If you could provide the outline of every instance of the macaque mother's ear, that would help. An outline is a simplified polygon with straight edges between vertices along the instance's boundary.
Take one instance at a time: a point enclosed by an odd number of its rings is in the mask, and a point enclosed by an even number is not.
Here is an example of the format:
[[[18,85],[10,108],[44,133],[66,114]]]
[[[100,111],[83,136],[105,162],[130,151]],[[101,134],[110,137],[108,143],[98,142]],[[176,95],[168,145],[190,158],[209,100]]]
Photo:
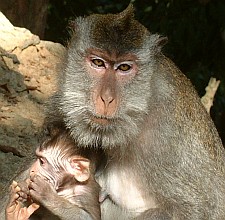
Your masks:
[[[150,46],[152,50],[156,53],[160,52],[163,46],[168,42],[168,38],[157,34],[151,34],[149,38]]]
[[[69,173],[73,175],[75,179],[79,182],[83,182],[89,179],[90,177],[90,161],[87,159],[79,156],[75,156],[71,158],[70,162],[70,166]]]

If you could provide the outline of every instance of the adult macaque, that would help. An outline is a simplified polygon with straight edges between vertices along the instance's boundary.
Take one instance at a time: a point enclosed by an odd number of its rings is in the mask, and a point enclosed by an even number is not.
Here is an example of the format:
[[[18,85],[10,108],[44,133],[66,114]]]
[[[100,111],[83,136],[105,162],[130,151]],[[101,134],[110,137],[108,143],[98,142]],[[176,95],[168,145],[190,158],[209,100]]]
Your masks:
[[[225,214],[225,153],[220,139],[213,123],[203,106],[196,92],[190,82],[171,61],[162,54],[161,48],[165,42],[165,38],[158,35],[150,33],[147,29],[134,19],[133,9],[130,5],[126,10],[118,14],[94,15],[75,19],[74,33],[68,49],[68,56],[59,81],[59,89],[51,101],[52,110],[49,116],[49,124],[64,124],[70,131],[71,135],[80,148],[92,148],[93,153],[96,149],[103,149],[105,153],[107,162],[103,169],[98,171],[98,180],[104,192],[110,196],[101,205],[101,216],[102,220],[117,219],[152,219],[159,220],[163,219],[196,220],[225,220]]]
[[[100,212],[99,195],[100,189],[99,185],[95,182],[93,173],[95,168],[94,164],[90,164],[90,160],[82,156],[82,152],[77,149],[70,137],[64,133],[62,133],[44,142],[36,151],[37,159],[32,166],[30,172],[30,180],[28,180],[28,189],[22,190],[13,181],[12,188],[12,195],[6,211],[7,220],[25,220],[29,218],[32,219],[60,219],[64,220],[77,219],[91,219],[96,220],[100,219]],[[34,202],[27,208],[21,206],[19,202],[23,201],[30,196]],[[39,207],[36,203],[40,204],[47,209],[43,212],[43,208],[30,217],[30,215]],[[49,210],[51,214],[46,211]],[[52,212],[55,215],[51,215]]]
[[[102,203],[102,219],[122,219],[130,218],[145,219],[220,220],[225,219],[225,169],[224,165],[225,157],[223,146],[212,121],[203,106],[196,92],[190,82],[171,61],[162,54],[161,49],[166,39],[156,34],[152,34],[143,26],[134,19],[133,10],[131,4],[126,10],[118,14],[93,15],[83,18],[77,18],[74,23],[74,33],[68,49],[68,56],[60,78],[58,91],[52,99],[52,111],[49,117],[51,123],[63,123],[70,131],[72,136],[81,148],[91,147],[104,149],[107,159],[107,164],[98,178],[101,187],[110,197]]]

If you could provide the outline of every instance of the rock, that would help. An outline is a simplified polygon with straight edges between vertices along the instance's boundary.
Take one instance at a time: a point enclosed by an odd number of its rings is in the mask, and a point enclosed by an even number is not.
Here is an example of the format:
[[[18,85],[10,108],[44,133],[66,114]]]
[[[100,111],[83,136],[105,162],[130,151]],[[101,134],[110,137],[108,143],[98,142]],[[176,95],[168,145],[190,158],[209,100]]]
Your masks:
[[[2,47],[7,51],[11,51],[18,47],[22,49],[24,49],[32,45],[36,45],[40,43],[40,40],[38,36],[34,35],[28,30],[24,28],[14,27],[0,11],[0,33],[1,31],[0,43],[1,47]]]
[[[43,105],[56,89],[56,83],[57,71],[65,53],[65,49],[61,44],[45,41],[41,41],[38,36],[34,35],[28,30],[24,28],[14,27],[0,11],[0,192],[7,192],[8,186],[14,177],[30,162],[33,157],[35,149],[39,143],[39,136],[42,131],[44,119],[45,118]],[[4,195],[4,193],[0,193],[0,197]]]

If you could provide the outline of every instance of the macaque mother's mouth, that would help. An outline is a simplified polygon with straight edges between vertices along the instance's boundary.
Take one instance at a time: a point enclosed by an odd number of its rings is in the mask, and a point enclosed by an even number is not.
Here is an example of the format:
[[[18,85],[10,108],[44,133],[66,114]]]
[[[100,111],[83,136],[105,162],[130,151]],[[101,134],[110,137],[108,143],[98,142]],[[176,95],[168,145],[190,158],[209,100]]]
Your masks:
[[[103,118],[93,117],[92,120],[93,122],[103,125],[109,125],[110,124],[110,120],[105,118]]]

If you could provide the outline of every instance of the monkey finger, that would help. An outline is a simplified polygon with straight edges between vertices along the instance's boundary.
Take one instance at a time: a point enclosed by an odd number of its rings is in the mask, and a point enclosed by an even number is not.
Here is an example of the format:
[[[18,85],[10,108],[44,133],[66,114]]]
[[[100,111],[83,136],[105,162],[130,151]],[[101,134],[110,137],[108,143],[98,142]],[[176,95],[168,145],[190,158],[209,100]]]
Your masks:
[[[16,200],[22,203],[26,202],[28,200],[21,197],[20,197]]]
[[[39,188],[38,187],[36,183],[36,182],[31,181],[29,185],[29,193],[31,196],[31,192],[32,190],[35,191]]]
[[[13,212],[15,209],[17,205],[17,204],[14,200],[14,202],[9,203],[6,208],[6,212],[8,213],[9,212]]]
[[[27,200],[27,194],[21,191],[19,190],[21,190],[19,186],[14,183],[13,182],[11,189],[11,193],[10,200],[9,204],[10,202],[11,204],[17,200],[18,201],[23,202]]]
[[[41,206],[36,203],[32,203],[27,209],[27,214],[28,212],[29,216]]]
[[[32,189],[30,189],[30,193],[32,200],[32,201],[39,202],[37,203],[41,202],[42,198],[43,197],[39,194],[40,193]]]
[[[25,207],[23,208],[21,208],[18,214],[18,219],[21,220],[28,220],[30,216],[27,211],[27,208]]]
[[[23,182],[18,183],[19,188],[20,186],[21,191],[25,192],[26,193],[30,192],[29,191],[28,186],[28,182],[27,181],[23,181]]]
[[[19,197],[20,196],[16,193],[12,193],[9,200],[8,205],[9,206],[13,206],[16,202],[16,201]]]
[[[16,187],[11,188],[11,194],[15,194],[19,192],[21,190],[19,186],[14,186]]]
[[[32,183],[29,191],[31,198],[33,198],[34,194],[35,194],[39,195],[41,192],[42,191],[38,189],[40,188],[34,183]]]
[[[35,182],[35,184],[40,186],[46,183],[42,177],[38,175],[34,175],[36,176],[33,176],[31,180],[29,185],[32,184],[34,184]]]
[[[12,181],[14,182],[10,185],[10,192],[12,193],[16,193],[21,190],[20,187],[19,187],[17,182],[16,181]]]
[[[19,198],[19,194],[17,193],[16,193],[11,196],[11,200],[15,200],[14,201],[18,199]]]
[[[30,178],[27,178],[25,181],[27,185],[27,187],[30,182],[31,181]]]
[[[29,188],[31,188],[35,190],[36,191],[42,191],[44,194],[44,191],[50,191],[48,190],[52,191],[50,184],[47,182],[41,177],[37,175],[35,175],[32,179],[29,185]]]
[[[38,204],[34,203],[32,204],[27,208],[25,207],[20,209],[18,215],[18,220],[28,220],[29,218],[33,213],[34,212],[40,207]]]
[[[30,183],[33,182],[38,182],[39,180],[40,184],[43,180],[39,175],[33,174],[35,175],[31,175],[30,178]]]
[[[6,209],[6,213],[8,214],[12,213],[10,214],[15,214],[13,213],[18,212],[21,206],[20,205],[17,201],[15,201],[7,205]]]
[[[19,184],[17,182],[13,180],[12,185],[11,183],[10,187],[14,188]]]
[[[32,175],[34,176],[30,176],[29,185],[28,183],[28,187],[29,189],[31,185],[35,183],[36,183],[37,177],[37,175]]]
[[[28,194],[22,191],[17,192],[18,196],[19,194],[20,199],[22,199],[26,200],[28,198]],[[29,194],[29,189],[28,192]]]

